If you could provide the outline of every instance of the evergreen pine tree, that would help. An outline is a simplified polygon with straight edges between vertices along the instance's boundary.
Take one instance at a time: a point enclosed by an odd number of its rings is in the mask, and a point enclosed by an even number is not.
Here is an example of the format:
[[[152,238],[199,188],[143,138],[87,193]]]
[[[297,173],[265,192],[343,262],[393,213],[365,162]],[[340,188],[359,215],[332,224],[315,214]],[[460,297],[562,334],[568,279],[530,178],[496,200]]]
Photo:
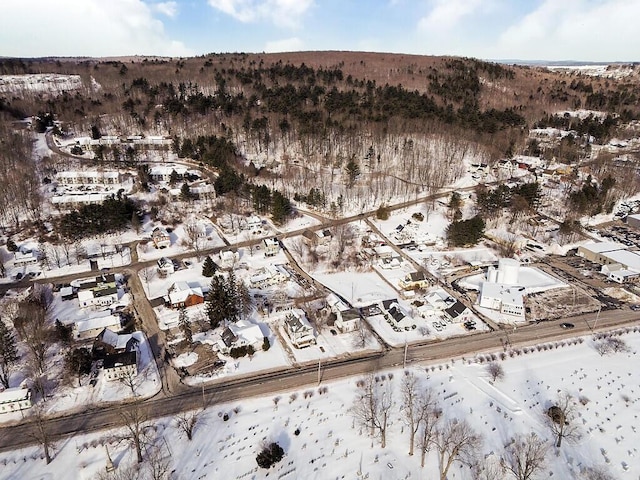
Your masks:
[[[180,195],[180,199],[183,201],[187,202],[192,200],[193,198],[189,185],[185,182],[183,184],[181,188]]]
[[[14,335],[0,318],[0,382],[5,388],[9,388],[9,380],[12,369],[18,358],[17,352],[16,341]]]
[[[239,302],[238,287],[235,275],[232,269],[229,273],[225,286],[225,302],[227,309],[227,319],[235,323],[240,317],[240,307]]]
[[[215,273],[218,269],[218,267],[215,262],[214,262],[210,256],[207,256],[203,264],[202,275],[209,278],[213,277]]]
[[[179,322],[179,327],[188,343],[192,345],[193,339],[192,329],[190,324],[189,317],[184,307],[180,308],[178,324]]]
[[[206,304],[206,311],[210,322],[211,328],[216,329],[227,317],[227,312],[225,306],[225,294],[226,286],[223,278],[216,274],[212,279],[209,292],[207,293]]]

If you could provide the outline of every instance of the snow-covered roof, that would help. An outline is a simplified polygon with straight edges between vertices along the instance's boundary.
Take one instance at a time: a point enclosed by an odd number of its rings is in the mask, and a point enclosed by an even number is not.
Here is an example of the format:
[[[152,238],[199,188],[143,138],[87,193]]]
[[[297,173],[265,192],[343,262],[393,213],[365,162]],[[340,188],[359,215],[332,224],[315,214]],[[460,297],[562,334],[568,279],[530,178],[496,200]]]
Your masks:
[[[581,247],[586,250],[593,253],[598,253],[609,252],[617,250],[622,250],[628,248],[624,245],[616,242],[593,242],[591,243],[587,243],[582,245]]]
[[[27,388],[17,387],[13,387],[15,388],[10,388],[0,391],[0,404],[12,403],[15,402],[28,399],[30,397],[30,393]]]
[[[248,321],[244,320],[239,320],[238,322],[229,324],[229,328],[233,333],[236,337],[244,339],[246,343],[251,344],[262,342],[264,338],[264,335],[261,330],[259,326]]]
[[[488,282],[484,282],[481,287],[481,296],[486,297],[484,296],[494,299],[499,299],[502,304],[521,306],[523,305],[523,297],[526,293],[525,287],[507,285],[503,284]]]
[[[120,327],[121,325],[119,316],[112,315],[108,315],[103,317],[93,318],[86,320],[76,322],[76,331],[79,333],[95,329],[99,329],[111,327],[115,326]]]
[[[204,297],[201,287],[196,287],[192,288],[187,285],[186,282],[177,282],[169,293],[168,297],[171,304],[173,305],[185,302],[189,296],[194,295],[201,297]],[[175,288],[180,284],[180,290]]]
[[[634,270],[640,272],[640,257],[637,253],[626,250],[616,250],[614,251],[606,252],[605,255],[608,259],[625,266],[627,269]]]

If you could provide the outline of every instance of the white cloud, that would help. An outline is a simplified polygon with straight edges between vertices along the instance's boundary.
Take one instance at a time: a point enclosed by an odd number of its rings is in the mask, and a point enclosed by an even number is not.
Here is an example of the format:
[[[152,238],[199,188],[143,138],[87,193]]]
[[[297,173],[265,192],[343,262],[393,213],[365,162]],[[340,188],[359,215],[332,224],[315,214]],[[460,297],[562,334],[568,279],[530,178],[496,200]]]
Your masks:
[[[272,41],[267,42],[264,49],[265,52],[270,53],[286,52],[299,51],[303,50],[304,43],[300,38],[296,37]]]
[[[171,18],[175,17],[178,11],[178,7],[177,2],[173,1],[166,1],[168,2],[163,2],[152,4],[152,8],[156,11]]]
[[[154,16],[151,8],[141,0],[57,0],[53,2],[49,0],[22,0],[24,1],[8,2],[2,7],[3,27],[0,31],[0,55],[13,56],[85,56],[152,55],[185,56],[192,53],[181,42],[170,39],[165,33],[163,23]]]
[[[640,0],[544,0],[538,7],[502,33],[493,58],[511,58],[561,60],[565,59],[607,61],[640,59],[640,47],[635,19],[640,18]]]
[[[265,21],[270,22],[278,26],[288,28],[298,28],[304,15],[314,4],[314,0],[208,0],[209,5],[243,23],[248,23]]]
[[[459,21],[475,12],[481,7],[486,6],[487,0],[435,0],[431,3],[434,5],[431,11],[424,17],[419,20],[418,25],[419,29],[424,30],[436,30],[438,31],[449,30],[458,24]]]

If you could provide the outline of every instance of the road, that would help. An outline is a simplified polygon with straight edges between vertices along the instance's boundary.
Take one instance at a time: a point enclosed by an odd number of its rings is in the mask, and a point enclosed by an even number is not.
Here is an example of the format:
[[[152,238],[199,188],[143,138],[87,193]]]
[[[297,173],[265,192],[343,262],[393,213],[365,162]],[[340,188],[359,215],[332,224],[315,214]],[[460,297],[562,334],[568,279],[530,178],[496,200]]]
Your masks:
[[[561,320],[525,326],[509,331],[496,331],[409,346],[407,353],[407,364],[415,366],[445,362],[463,357],[472,358],[476,353],[491,352],[502,352],[505,344],[513,348],[559,340],[623,326],[640,324],[640,315],[630,310],[616,310],[601,313],[597,321],[597,329],[592,330],[596,319],[594,315],[585,315],[570,319],[575,326],[571,329],[563,329],[559,326]],[[283,391],[316,387],[318,383],[318,363],[311,363],[300,367],[278,370],[240,378],[218,380],[202,389],[192,389],[169,396],[158,396],[143,402],[150,418],[174,415],[182,411],[255,397],[266,397]],[[404,348],[397,348],[367,356],[331,360],[321,365],[321,382],[356,376],[379,370],[403,367]],[[51,419],[47,424],[52,438],[59,438],[80,433],[86,433],[122,425],[120,414],[122,406],[94,407],[88,410]],[[13,449],[34,443],[31,422],[0,428],[0,450]]]

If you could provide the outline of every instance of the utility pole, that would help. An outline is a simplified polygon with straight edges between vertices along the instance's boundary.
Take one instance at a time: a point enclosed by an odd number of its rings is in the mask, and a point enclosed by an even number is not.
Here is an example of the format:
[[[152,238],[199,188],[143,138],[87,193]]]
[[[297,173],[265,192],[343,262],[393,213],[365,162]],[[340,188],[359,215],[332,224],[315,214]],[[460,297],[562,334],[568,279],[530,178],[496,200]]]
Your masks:
[[[602,305],[600,304],[597,312],[595,321],[593,326],[591,330],[593,331],[596,328],[598,320],[599,320],[599,316],[601,312]]]

